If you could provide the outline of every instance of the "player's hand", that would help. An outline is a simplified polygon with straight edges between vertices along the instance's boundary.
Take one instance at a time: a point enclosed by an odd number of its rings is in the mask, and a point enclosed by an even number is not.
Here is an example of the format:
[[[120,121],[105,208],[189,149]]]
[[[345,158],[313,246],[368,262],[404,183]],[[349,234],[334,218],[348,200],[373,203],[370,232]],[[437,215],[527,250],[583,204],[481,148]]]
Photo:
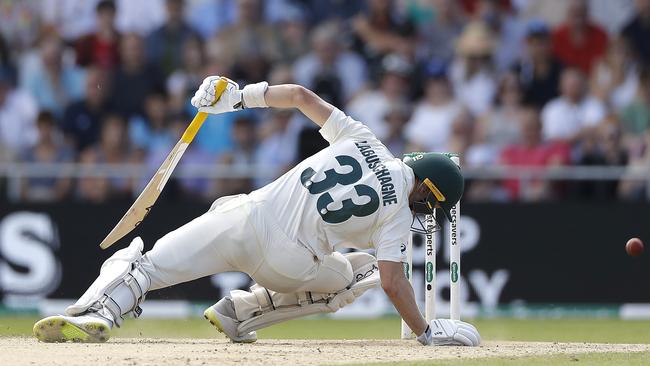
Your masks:
[[[191,100],[191,104],[201,112],[213,114],[218,114],[235,111],[243,109],[242,97],[242,93],[237,83],[227,78],[219,76],[208,76],[202,83]],[[225,80],[228,84],[226,88],[220,96],[216,96],[216,85],[219,80]]]
[[[443,319],[436,319],[431,321],[430,326],[430,339],[426,331],[423,336],[418,337],[418,341],[426,345],[440,345],[463,346],[478,346],[480,343],[480,335],[478,331],[473,325],[459,320]]]

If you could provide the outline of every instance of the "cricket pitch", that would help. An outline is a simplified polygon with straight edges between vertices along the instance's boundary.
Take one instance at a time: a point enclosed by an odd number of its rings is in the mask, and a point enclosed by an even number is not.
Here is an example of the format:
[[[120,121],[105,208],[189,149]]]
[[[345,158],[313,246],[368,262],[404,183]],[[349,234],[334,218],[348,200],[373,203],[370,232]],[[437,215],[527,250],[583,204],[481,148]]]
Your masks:
[[[31,337],[0,337],[0,365],[28,365],[39,364],[72,366],[78,365],[185,365],[300,365],[391,363],[406,361],[437,361],[500,357],[515,357],[557,355],[576,355],[588,353],[623,353],[650,352],[650,344],[622,344],[486,341],[479,347],[423,347],[414,341],[394,340],[283,340],[263,339],[253,344],[233,344],[223,339],[151,339],[115,338],[104,344],[74,344],[70,343],[54,344],[40,343]]]

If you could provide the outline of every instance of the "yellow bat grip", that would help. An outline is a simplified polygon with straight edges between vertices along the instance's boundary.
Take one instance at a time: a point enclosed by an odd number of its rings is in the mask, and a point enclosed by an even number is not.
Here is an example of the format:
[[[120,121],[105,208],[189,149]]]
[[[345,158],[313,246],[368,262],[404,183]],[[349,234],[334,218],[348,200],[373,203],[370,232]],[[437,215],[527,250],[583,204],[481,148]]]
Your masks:
[[[181,140],[186,143],[191,143],[201,127],[207,117],[207,113],[203,112],[198,112],[195,116],[190,124],[186,129],[182,135]],[[222,79],[217,82],[215,86],[215,103],[218,101],[222,94],[225,90],[228,84],[226,80]]]

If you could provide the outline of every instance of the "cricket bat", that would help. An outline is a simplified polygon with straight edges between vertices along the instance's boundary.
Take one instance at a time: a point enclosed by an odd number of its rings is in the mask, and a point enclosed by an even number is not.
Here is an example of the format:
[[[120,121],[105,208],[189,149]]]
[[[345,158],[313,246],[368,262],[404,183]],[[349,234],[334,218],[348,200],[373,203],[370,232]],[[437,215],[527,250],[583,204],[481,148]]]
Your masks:
[[[187,148],[192,141],[207,117],[207,113],[203,112],[198,112],[184,132],[181,138],[166,158],[153,177],[147,184],[136,200],[117,224],[100,244],[101,249],[106,249],[137,227],[143,221],[154,205],[176,166]],[[227,81],[222,79],[216,83],[215,90],[216,102],[228,85]]]

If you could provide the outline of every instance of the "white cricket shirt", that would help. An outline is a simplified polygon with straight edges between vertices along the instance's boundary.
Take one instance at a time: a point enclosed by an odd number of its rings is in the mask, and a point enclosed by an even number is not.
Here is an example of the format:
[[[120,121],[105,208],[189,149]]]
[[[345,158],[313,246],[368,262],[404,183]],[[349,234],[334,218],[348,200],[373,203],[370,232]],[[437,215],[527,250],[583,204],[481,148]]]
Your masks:
[[[346,115],[338,109],[334,110],[319,132],[331,145],[303,161],[272,183],[249,194],[253,200],[264,203],[264,209],[268,210],[289,237],[311,249],[319,258],[332,252],[335,247],[349,247],[361,249],[375,248],[377,259],[398,262],[405,259],[400,247],[407,242],[413,215],[408,206],[408,196],[414,184],[413,171],[399,159],[395,158],[366,126]]]

